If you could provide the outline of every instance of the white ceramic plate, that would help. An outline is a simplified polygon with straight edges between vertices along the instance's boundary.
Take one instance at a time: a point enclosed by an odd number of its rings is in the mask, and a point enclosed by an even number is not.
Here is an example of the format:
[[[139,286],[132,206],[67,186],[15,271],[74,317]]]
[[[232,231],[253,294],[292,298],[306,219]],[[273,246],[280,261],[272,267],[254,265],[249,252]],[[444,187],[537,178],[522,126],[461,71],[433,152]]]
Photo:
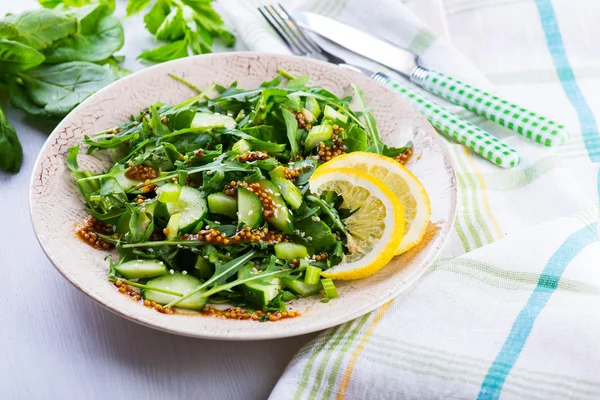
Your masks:
[[[207,55],[178,60],[146,69],[120,80],[87,99],[61,122],[47,140],[38,158],[31,182],[30,205],[34,229],[45,252],[57,269],[73,284],[97,302],[128,319],[160,330],[194,337],[233,340],[250,340],[286,337],[317,331],[349,321],[377,308],[405,290],[423,274],[439,252],[450,231],[456,208],[456,182],[451,160],[444,144],[432,126],[415,110],[397,96],[358,73],[318,61],[297,57],[248,52]],[[372,109],[384,142],[398,146],[413,140],[415,153],[409,167],[424,184],[431,198],[432,222],[426,239],[421,246],[395,259],[376,274],[366,279],[337,283],[340,298],[323,304],[318,297],[295,300],[292,309],[301,310],[302,316],[272,323],[226,320],[203,316],[165,315],[145,307],[118,293],[107,279],[108,264],[104,259],[106,253],[92,248],[79,240],[73,229],[74,224],[86,215],[84,205],[65,162],[66,150],[82,139],[83,135],[114,127],[157,100],[176,104],[195,95],[191,90],[169,77],[168,72],[182,77],[203,89],[213,82],[226,86],[237,80],[240,88],[253,88],[275,76],[279,67],[296,74],[310,73],[310,84],[322,86],[340,96],[351,95],[350,83],[356,83],[363,91],[367,103]],[[87,156],[79,154],[79,165],[98,173],[109,165],[109,159],[102,155]]]

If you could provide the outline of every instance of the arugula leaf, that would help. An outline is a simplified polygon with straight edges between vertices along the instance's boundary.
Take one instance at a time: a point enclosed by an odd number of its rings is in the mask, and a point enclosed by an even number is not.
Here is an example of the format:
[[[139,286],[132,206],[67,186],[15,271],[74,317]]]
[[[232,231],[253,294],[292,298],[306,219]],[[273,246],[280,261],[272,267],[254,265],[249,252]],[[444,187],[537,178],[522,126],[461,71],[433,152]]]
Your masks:
[[[389,147],[386,145],[384,146],[383,155],[393,158],[403,153],[407,150],[412,147],[412,142],[408,142],[405,146],[397,148],[393,147]]]
[[[68,15],[48,9],[41,9],[39,10],[27,11],[17,15],[11,15],[6,18],[6,22],[11,23],[18,30],[18,35],[14,40],[18,41],[37,50],[42,50],[48,47],[58,40],[67,37],[76,33],[78,28],[77,19]]]
[[[348,152],[363,151],[368,147],[368,143],[367,134],[364,130],[357,125],[352,125],[348,130],[343,132],[340,136],[343,140],[343,142],[346,147]]]
[[[50,66],[42,66],[20,73],[8,80],[11,103],[15,108],[19,108],[32,115],[47,118],[61,117],[65,115],[90,95],[114,81],[114,75],[103,66],[85,62],[69,62]]]
[[[124,42],[124,37],[123,28],[119,20],[112,15],[112,11],[108,6],[102,5],[90,6],[72,13],[79,18],[80,29],[78,33],[57,41],[49,48],[44,51],[46,58],[46,62],[54,64],[71,61],[81,61],[98,62],[109,58],[123,46]]]
[[[287,88],[296,89],[302,89],[308,82],[310,78],[308,74],[307,74],[302,75],[302,76],[291,79],[286,86]]]
[[[215,265],[215,271],[212,277],[210,278],[197,288],[184,296],[166,305],[165,307],[171,307],[209,286],[214,284],[216,286],[224,282],[238,271],[251,259],[256,255],[256,251],[252,250],[224,264],[216,262]]]
[[[22,161],[23,152],[22,151],[22,147],[20,143],[14,127],[10,124],[1,108],[0,109],[0,168],[14,173],[19,172]]]
[[[22,71],[32,68],[42,63],[45,59],[42,53],[41,53],[29,46],[15,41],[4,39],[0,39],[0,74],[11,73]]]
[[[383,152],[384,145],[380,138],[378,131],[376,127],[376,123],[375,119],[368,111],[364,99],[362,95],[362,91],[354,84],[351,84],[352,88],[361,106],[363,113],[363,115],[369,136],[370,144],[373,148],[374,152],[382,154]]]
[[[264,151],[270,153],[280,153],[284,151],[286,146],[285,144],[273,143],[260,140],[248,134],[238,130],[232,129],[222,130],[221,134],[226,135],[232,135],[245,140],[249,142],[252,148],[259,151]]]
[[[281,112],[285,121],[287,138],[290,144],[291,148],[291,158],[296,160],[296,156],[299,152],[299,149],[297,136],[298,132],[298,122],[295,116],[288,108],[282,107]]]

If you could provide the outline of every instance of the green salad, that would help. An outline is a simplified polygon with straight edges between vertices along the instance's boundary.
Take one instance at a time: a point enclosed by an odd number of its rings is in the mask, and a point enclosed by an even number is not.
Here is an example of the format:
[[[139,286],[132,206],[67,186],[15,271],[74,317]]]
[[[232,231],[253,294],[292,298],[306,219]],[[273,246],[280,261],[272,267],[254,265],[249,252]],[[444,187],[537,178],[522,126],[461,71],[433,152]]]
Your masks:
[[[228,88],[214,84],[202,91],[178,77],[174,78],[197,91],[197,96],[176,105],[157,102],[118,127],[88,136],[78,145],[69,149],[67,162],[91,216],[75,228],[83,240],[100,249],[117,249],[119,259],[106,258],[110,265],[108,278],[120,291],[161,312],[172,313],[174,309],[215,310],[211,305],[223,303],[258,311],[259,320],[299,315],[286,309],[286,301],[318,294],[324,302],[338,295],[332,279],[322,279],[321,272],[343,261],[346,252],[346,235],[343,222],[353,211],[339,207],[344,200],[334,192],[325,192],[318,196],[311,193],[308,181],[315,169],[337,155],[362,150],[398,158],[411,147],[393,148],[385,146],[379,138],[374,119],[364,103],[360,90],[353,85],[354,94],[362,108],[359,112],[349,108],[352,97],[340,98],[321,87],[308,86],[308,75],[295,77],[281,70],[280,75],[254,89],[241,90],[234,81]],[[116,160],[111,168],[100,174],[80,169],[76,161],[80,146],[89,154],[107,150]],[[227,313],[234,318],[258,317],[235,307]]]

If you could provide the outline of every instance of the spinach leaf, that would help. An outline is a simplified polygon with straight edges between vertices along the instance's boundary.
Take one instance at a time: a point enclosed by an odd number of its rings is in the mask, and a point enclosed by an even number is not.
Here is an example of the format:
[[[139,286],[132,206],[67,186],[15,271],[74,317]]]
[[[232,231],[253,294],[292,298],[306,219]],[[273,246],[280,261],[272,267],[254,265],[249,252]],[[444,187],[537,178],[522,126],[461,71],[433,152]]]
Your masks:
[[[18,35],[14,40],[18,41],[37,50],[44,50],[58,40],[67,37],[76,33],[78,28],[77,18],[49,9],[41,9],[26,12],[16,15],[7,16],[6,21],[12,24],[18,30]]]
[[[100,5],[95,7],[91,6],[77,11],[76,15],[78,16],[80,25],[80,31],[76,34],[60,40],[44,51],[46,58],[46,62],[54,64],[71,61],[81,61],[98,62],[109,58],[123,46],[124,42],[124,35],[122,26],[118,19],[112,15],[112,11],[108,6]]]
[[[301,232],[305,233],[303,240],[313,253],[318,253],[334,245],[337,241],[330,228],[322,221],[314,221],[311,219],[307,218],[295,224],[295,228]]]
[[[0,168],[15,173],[19,171],[21,166],[23,153],[22,148],[15,130],[13,126],[8,121],[1,108],[0,111]]]
[[[48,118],[60,117],[65,115],[90,95],[114,81],[114,76],[106,67],[86,62],[69,62],[56,65],[42,66],[23,72],[18,73],[16,78],[9,79],[9,90],[11,97],[11,102],[14,107],[19,108],[30,114],[41,117]]]
[[[11,39],[17,36],[18,36],[19,33],[17,29],[13,24],[9,22],[4,20],[0,20],[0,38],[4,38]]]
[[[34,67],[42,63],[45,58],[42,54],[33,48],[19,42],[5,39],[0,39],[0,74],[9,73],[13,73],[26,70]]]

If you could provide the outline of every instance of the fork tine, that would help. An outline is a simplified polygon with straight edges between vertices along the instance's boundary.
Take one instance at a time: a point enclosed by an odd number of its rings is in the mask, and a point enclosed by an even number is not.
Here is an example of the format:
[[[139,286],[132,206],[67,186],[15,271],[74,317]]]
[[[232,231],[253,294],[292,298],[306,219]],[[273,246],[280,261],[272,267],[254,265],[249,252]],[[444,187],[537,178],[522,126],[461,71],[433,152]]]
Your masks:
[[[288,26],[276,10],[272,6],[268,5],[261,8],[268,14],[270,18],[270,22],[273,24],[275,29],[279,32],[280,36],[283,35],[287,37],[286,43],[290,46],[294,54],[301,55],[307,55],[310,51],[300,44],[295,34],[290,30]]]
[[[299,50],[291,41],[288,34],[275,22],[269,10],[265,7],[259,7],[258,10],[264,18],[275,31],[278,35],[290,49],[295,55],[303,55]]]
[[[322,48],[312,39],[304,34],[295,21],[287,11],[281,4],[276,4],[280,11],[277,13],[283,18],[286,23],[295,34],[299,41],[303,43],[309,50],[309,52],[314,52],[318,54],[322,54]]]

